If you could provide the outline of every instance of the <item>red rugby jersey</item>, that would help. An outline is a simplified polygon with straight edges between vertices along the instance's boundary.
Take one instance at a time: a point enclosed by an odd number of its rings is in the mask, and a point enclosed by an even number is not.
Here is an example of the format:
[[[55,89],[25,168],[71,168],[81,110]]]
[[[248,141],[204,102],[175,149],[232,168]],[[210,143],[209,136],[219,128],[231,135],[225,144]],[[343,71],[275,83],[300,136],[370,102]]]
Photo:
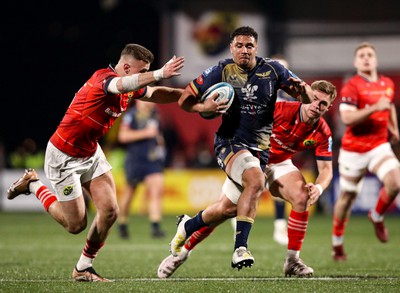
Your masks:
[[[67,154],[74,157],[87,157],[93,155],[97,148],[98,139],[102,137],[112,126],[114,122],[127,108],[130,101],[144,96],[146,92],[146,87],[136,91],[124,94],[115,94],[107,93],[106,89],[110,80],[119,75],[110,67],[95,72],[85,84],[79,89],[67,110],[57,129],[50,139],[50,140],[58,149]]]
[[[388,126],[390,114],[390,110],[386,110],[373,113],[370,117],[361,123],[353,126],[347,126],[341,142],[341,146],[344,150],[361,153],[366,152],[388,141]],[[341,103],[352,105],[360,109],[362,109],[378,102],[381,97],[385,96],[393,103],[394,97],[394,82],[389,78],[384,76],[380,76],[378,82],[371,82],[359,75],[355,75],[344,86],[341,91]]]
[[[322,117],[313,125],[309,125],[301,121],[300,112],[301,102],[291,102],[281,101],[276,103],[274,115],[273,133],[271,137],[271,145],[269,163],[275,164],[291,158],[296,153],[309,149],[315,149],[316,160],[332,160],[332,144],[331,131],[327,123]]]

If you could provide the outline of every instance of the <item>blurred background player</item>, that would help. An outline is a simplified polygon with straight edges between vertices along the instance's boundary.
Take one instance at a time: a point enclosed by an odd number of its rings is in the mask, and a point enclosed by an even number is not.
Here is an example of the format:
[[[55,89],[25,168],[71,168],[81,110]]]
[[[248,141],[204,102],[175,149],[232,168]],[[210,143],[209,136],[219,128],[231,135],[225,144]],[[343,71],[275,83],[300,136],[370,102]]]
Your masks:
[[[164,140],[159,128],[159,119],[157,109],[155,104],[138,100],[124,115],[121,122],[118,135],[118,141],[126,145],[125,171],[126,179],[126,186],[123,194],[119,201],[120,212],[118,217],[119,227],[119,234],[121,238],[129,238],[128,225],[129,212],[132,200],[136,189],[139,183],[143,182],[144,186],[146,205],[148,208],[148,214],[151,225],[151,236],[155,238],[165,237],[165,233],[160,228],[160,222],[162,218],[162,200],[164,189],[164,177],[163,173],[165,158]]]
[[[331,106],[337,94],[335,86],[329,82],[323,80],[314,82],[311,86],[314,97],[310,104],[302,104],[298,102],[289,102],[285,101],[277,102],[274,117],[274,126],[271,138],[271,152],[270,161],[266,173],[268,178],[266,186],[272,195],[288,201],[292,208],[289,215],[287,256],[283,268],[285,276],[295,275],[301,277],[311,276],[315,272],[300,259],[300,253],[308,225],[309,207],[317,202],[319,198],[330,183],[333,175],[332,168],[332,146],[331,131],[327,123],[321,116],[325,114]],[[204,210],[202,216],[207,225],[194,232],[184,244],[180,252],[175,256],[171,255],[165,258],[161,263],[158,270],[158,275],[161,279],[170,277],[174,272],[187,258],[191,250],[211,233],[215,227],[228,218],[235,216],[235,207],[241,195],[241,187],[235,185],[233,181],[227,178],[222,189],[222,194],[218,202]],[[314,150],[318,171],[318,175],[314,183],[307,183],[305,178],[291,160],[294,154],[307,150]]]
[[[400,175],[399,162],[392,150],[389,141],[389,136],[393,143],[398,144],[399,140],[399,133],[395,106],[393,102],[394,96],[394,84],[392,80],[377,73],[378,63],[376,51],[373,45],[368,43],[362,43],[355,50],[354,60],[353,64],[357,72],[344,86],[341,91],[340,118],[347,127],[342,138],[338,161],[340,179],[339,183],[340,189],[340,194],[334,206],[332,239],[333,253],[333,260],[342,261],[348,259],[343,247],[345,229],[350,217],[352,206],[361,189],[364,176],[368,171],[376,175],[383,184],[375,207],[369,211],[368,216],[373,225],[377,238],[382,242],[388,242],[388,232],[384,225],[384,214],[400,191]]]

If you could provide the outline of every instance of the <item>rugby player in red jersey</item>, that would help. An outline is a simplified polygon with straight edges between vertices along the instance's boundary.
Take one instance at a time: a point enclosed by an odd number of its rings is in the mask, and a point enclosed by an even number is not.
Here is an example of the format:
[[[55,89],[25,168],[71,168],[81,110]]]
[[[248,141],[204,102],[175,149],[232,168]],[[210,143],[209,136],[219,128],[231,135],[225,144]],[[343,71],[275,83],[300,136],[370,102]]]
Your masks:
[[[281,198],[290,203],[292,208],[288,220],[288,245],[287,255],[283,268],[285,276],[311,276],[315,270],[305,264],[300,258],[300,252],[305,236],[308,224],[309,213],[308,209],[311,205],[315,204],[332,179],[332,146],[331,131],[327,123],[321,116],[326,113],[331,106],[336,96],[336,87],[326,80],[312,82],[313,99],[310,104],[283,101],[277,102],[274,114],[274,124],[271,139],[271,151],[268,166],[266,171],[267,179],[266,186],[273,196]],[[241,195],[242,188],[227,178],[222,189],[222,194],[219,200],[205,209],[202,214],[202,218],[206,225],[193,233],[185,242],[177,256],[171,255],[163,260],[158,269],[159,278],[169,278],[175,271],[187,258],[192,249],[212,232],[216,226],[227,219],[235,216],[237,203]],[[307,183],[304,177],[296,166],[292,163],[291,156],[308,149],[314,149],[318,171],[318,175],[314,183]]]
[[[100,249],[104,244],[111,227],[116,220],[118,212],[115,183],[111,171],[111,167],[98,143],[99,139],[110,129],[116,119],[126,110],[129,103],[133,98],[151,102],[164,103],[177,101],[182,93],[182,89],[156,86],[152,87],[147,86],[158,81],[180,75],[179,71],[184,65],[184,57],[174,57],[160,69],[149,72],[150,65],[154,59],[152,52],[138,44],[127,44],[121,53],[118,63],[96,71],[76,93],[61,122],[47,145],[45,161],[45,172],[55,191],[55,195],[40,181],[35,170],[31,169],[26,170],[25,174],[8,189],[8,198],[12,199],[21,194],[27,194],[34,193],[49,214],[70,233],[77,234],[83,231],[87,225],[87,212],[83,195],[84,191],[91,199],[97,211],[87,235],[86,242],[80,258],[73,271],[72,276],[75,281],[92,282],[90,281],[108,282],[111,280],[101,277],[93,268],[93,262]]]
[[[339,179],[340,193],[334,205],[332,239],[333,253],[333,260],[342,261],[348,259],[343,247],[345,229],[350,217],[352,206],[361,189],[364,176],[369,172],[374,173],[383,184],[375,208],[370,210],[368,216],[374,227],[377,238],[382,242],[388,242],[388,232],[384,225],[384,214],[400,191],[400,173],[399,162],[391,148],[389,137],[392,143],[399,144],[399,131],[397,121],[397,115],[394,103],[394,82],[389,78],[377,73],[378,63],[376,51],[373,45],[368,43],[362,43],[355,49],[354,65],[358,72],[350,79],[341,90],[340,114],[342,122],[347,126],[341,141],[341,146],[338,159],[340,180]]]

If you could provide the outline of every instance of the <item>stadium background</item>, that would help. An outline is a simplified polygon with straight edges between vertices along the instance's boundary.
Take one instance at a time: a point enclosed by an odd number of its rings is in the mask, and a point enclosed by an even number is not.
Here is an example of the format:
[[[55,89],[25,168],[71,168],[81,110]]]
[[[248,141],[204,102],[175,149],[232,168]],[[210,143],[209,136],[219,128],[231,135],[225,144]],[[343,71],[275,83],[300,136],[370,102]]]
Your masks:
[[[292,70],[309,82],[318,79],[328,79],[340,89],[345,79],[353,73],[352,62],[354,47],[362,41],[369,41],[375,44],[378,52],[380,71],[394,79],[396,85],[400,84],[400,11],[398,2],[393,0],[379,1],[339,1],[324,3],[314,0],[303,2],[291,0],[279,1],[208,1],[165,1],[92,0],[60,2],[56,5],[49,1],[30,1],[23,4],[9,1],[2,4],[5,14],[2,18],[1,35],[4,75],[2,79],[3,91],[0,139],[0,210],[35,209],[35,200],[8,202],[5,198],[5,187],[21,173],[14,167],[12,158],[27,138],[34,142],[40,155],[77,89],[97,69],[116,61],[123,46],[128,42],[139,43],[152,50],[156,57],[152,69],[159,68],[172,54],[185,55],[187,62],[181,78],[164,82],[165,85],[183,87],[197,74],[220,59],[230,56],[227,46],[229,32],[236,26],[251,25],[260,33],[259,56],[268,56],[282,52],[287,58]],[[169,150],[165,212],[172,214],[197,210],[217,197],[224,174],[217,169],[212,159],[212,139],[219,120],[207,121],[196,115],[185,113],[175,105],[159,106],[162,116],[162,124],[166,134]],[[113,165],[119,189],[123,183],[121,147],[115,142],[115,131],[101,141]],[[355,209],[363,213],[369,208],[378,188],[375,178],[370,176]],[[338,143],[343,129],[338,120],[337,102],[326,119],[334,132],[334,164],[336,160]],[[319,205],[319,211],[329,213],[336,191],[335,179]],[[296,157],[296,161],[312,180],[315,171],[312,155]],[[265,197],[261,203],[260,213],[270,215],[272,207],[269,197]],[[133,207],[137,211],[141,211],[140,196]],[[396,105],[400,106],[400,90],[397,86]],[[398,208],[393,207],[393,212],[398,212]]]

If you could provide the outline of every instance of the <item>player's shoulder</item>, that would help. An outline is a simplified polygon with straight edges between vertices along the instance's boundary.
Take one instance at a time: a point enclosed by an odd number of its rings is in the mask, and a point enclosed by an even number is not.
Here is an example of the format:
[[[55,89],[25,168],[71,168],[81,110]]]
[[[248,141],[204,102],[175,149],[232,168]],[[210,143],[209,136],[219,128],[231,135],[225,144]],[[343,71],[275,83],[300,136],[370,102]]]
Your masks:
[[[277,71],[281,71],[286,70],[286,67],[284,66],[278,61],[274,59],[267,57],[257,57],[259,66],[266,66],[271,67],[275,70]]]
[[[380,74],[379,77],[380,80],[384,82],[386,83],[384,84],[389,84],[394,85],[394,83],[393,79],[388,76]]]
[[[332,132],[330,127],[326,120],[322,117],[321,116],[318,122],[318,128],[320,133],[325,136],[328,137],[332,136]]]
[[[348,95],[349,90],[351,92],[357,91],[357,90],[360,86],[366,82],[360,75],[356,74],[350,77],[344,82],[340,92],[341,92],[341,95]]]
[[[110,66],[106,68],[103,68],[96,70],[92,76],[96,78],[104,79],[105,78],[110,77],[114,77],[119,75],[113,70],[114,69]]]
[[[358,83],[363,82],[364,80],[360,75],[356,74],[355,74],[351,76],[350,76],[344,84],[344,86]]]
[[[230,64],[234,64],[234,60],[231,58],[225,58],[227,59],[223,59],[218,62],[218,67],[222,67],[223,68]]]
[[[296,118],[299,111],[301,103],[297,101],[278,101],[275,103],[274,118],[275,120],[286,121],[291,121]]]

